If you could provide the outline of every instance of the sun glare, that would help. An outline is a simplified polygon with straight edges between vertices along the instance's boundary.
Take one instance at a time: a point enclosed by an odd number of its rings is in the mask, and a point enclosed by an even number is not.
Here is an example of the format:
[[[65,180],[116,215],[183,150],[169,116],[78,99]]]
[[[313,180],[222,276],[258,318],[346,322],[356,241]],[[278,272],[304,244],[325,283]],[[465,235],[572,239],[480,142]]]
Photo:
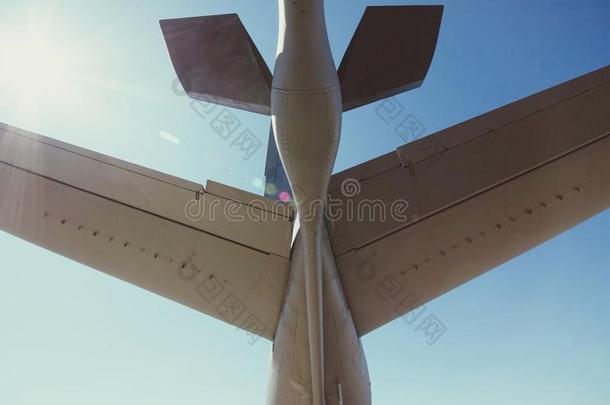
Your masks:
[[[70,93],[70,84],[68,77],[73,61],[73,56],[56,43],[45,37],[14,38],[2,36],[0,40],[0,82],[5,93],[10,91],[15,97],[15,102],[34,104],[40,102],[42,97],[52,102],[65,99]]]

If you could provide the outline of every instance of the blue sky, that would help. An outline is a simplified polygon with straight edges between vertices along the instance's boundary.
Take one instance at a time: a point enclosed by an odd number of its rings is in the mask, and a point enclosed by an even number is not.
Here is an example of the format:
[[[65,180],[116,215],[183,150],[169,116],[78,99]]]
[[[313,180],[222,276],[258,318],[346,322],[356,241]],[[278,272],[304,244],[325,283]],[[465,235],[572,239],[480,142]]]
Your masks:
[[[237,12],[271,67],[277,38],[277,4],[273,1],[234,0],[216,1],[21,0],[0,2],[0,121],[204,184],[208,178],[255,192],[263,171],[265,152],[261,149],[248,160],[212,131],[207,120],[192,110],[188,99],[171,90],[175,78],[158,24],[158,19]],[[219,404],[265,403],[271,344],[262,340],[251,346],[246,335],[220,322],[11,237],[0,232],[0,321],[0,404]],[[610,212],[605,212],[559,237],[426,305],[447,326],[448,332],[431,347],[423,335],[399,319],[363,338],[370,369],[374,404],[610,404],[610,295],[609,248],[610,244]],[[610,63],[610,1],[447,0],[437,51],[424,86],[397,98],[431,133]],[[392,150],[404,142],[375,112],[375,104],[345,114],[337,169],[344,169]],[[366,4],[405,4],[392,1],[327,1],[327,21],[336,64],[340,59]],[[266,142],[269,118],[235,110],[242,124]],[[30,69],[14,68],[21,43],[35,44],[36,53],[18,56],[32,61]],[[57,54],[65,56],[61,65],[48,62]],[[40,74],[43,70],[57,73],[50,81]]]

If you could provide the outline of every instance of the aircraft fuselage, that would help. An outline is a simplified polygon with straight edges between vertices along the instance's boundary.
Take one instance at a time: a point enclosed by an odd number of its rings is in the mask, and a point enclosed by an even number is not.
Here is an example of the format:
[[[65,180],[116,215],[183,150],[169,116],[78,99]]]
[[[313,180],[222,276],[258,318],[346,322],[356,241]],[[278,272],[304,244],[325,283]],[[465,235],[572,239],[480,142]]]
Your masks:
[[[341,90],[327,35],[323,0],[279,0],[279,31],[277,55],[271,94],[272,124],[279,153],[293,191],[300,223],[299,235],[293,247],[291,272],[284,305],[275,335],[269,404],[276,405],[370,404],[370,386],[365,358],[344,295],[327,235],[324,218],[324,203],[339,143],[342,111]]]

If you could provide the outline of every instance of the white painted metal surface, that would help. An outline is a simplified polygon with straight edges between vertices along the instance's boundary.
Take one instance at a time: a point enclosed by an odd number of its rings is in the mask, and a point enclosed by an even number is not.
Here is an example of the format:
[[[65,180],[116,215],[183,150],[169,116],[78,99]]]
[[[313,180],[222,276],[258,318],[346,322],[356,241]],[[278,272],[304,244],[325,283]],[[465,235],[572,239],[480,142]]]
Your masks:
[[[304,255],[303,266],[305,290],[305,307],[300,310],[307,315],[310,390],[311,402],[315,405],[325,404],[325,384],[324,313],[322,257],[322,238],[325,232],[323,210],[323,203],[328,187],[338,147],[342,112],[341,93],[327,35],[323,0],[279,0],[280,28],[271,97],[272,124],[279,153],[295,197],[303,241],[302,248],[294,250],[294,256]],[[280,323],[277,334],[281,334],[283,324]]]
[[[324,237],[321,243],[323,288],[323,311],[325,398],[325,403],[336,405],[342,404],[361,405],[369,405],[371,400],[370,383],[364,352],[356,331],[344,294],[328,239]],[[272,365],[272,374],[269,390],[269,404],[308,405],[314,403],[311,374],[307,308],[305,304],[306,296],[304,248],[301,234],[298,235],[294,247],[294,254],[286,294],[286,302],[283,308],[275,338]]]
[[[291,242],[292,221],[278,215],[265,215],[261,208],[239,202],[228,194],[229,188],[210,187],[221,194],[216,195],[205,192],[201,186],[144,169],[3,125],[0,132],[0,229],[55,252],[267,338],[273,338],[283,297],[289,264],[288,253]],[[211,220],[201,204],[216,201],[216,220]],[[240,220],[228,219],[222,210],[227,204]],[[202,212],[201,217],[187,217],[185,211]],[[258,197],[257,201],[272,205],[270,201]]]

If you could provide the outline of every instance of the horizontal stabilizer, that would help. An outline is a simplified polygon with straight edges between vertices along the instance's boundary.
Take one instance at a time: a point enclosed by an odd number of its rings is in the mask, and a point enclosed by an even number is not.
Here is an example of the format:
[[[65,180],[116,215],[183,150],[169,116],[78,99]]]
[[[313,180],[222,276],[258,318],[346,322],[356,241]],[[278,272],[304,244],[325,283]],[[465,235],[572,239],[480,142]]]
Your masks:
[[[373,6],[367,8],[357,28],[339,67],[338,72],[342,90],[343,110],[345,111],[407,91],[420,86],[428,71],[436,46],[443,10],[443,6]]]
[[[610,66],[604,68],[405,145],[392,152],[333,176],[330,194],[337,207],[353,207],[358,217],[344,215],[332,223],[330,234],[346,296],[359,334],[363,335],[403,315],[470,280],[527,251],[610,207],[610,83]],[[411,322],[425,310],[421,309],[407,316]],[[350,184],[350,193],[346,195],[344,184]],[[418,319],[418,325],[427,319],[427,314]]]
[[[173,65],[181,84],[190,97],[248,111],[270,115],[270,91],[272,76],[265,62],[239,18],[237,14],[222,15],[164,20],[160,21],[161,26]]]
[[[293,224],[293,212],[291,206],[210,181],[203,186],[0,123],[0,229],[39,246],[228,323],[256,335],[271,339],[274,335],[282,304],[288,275]]]

